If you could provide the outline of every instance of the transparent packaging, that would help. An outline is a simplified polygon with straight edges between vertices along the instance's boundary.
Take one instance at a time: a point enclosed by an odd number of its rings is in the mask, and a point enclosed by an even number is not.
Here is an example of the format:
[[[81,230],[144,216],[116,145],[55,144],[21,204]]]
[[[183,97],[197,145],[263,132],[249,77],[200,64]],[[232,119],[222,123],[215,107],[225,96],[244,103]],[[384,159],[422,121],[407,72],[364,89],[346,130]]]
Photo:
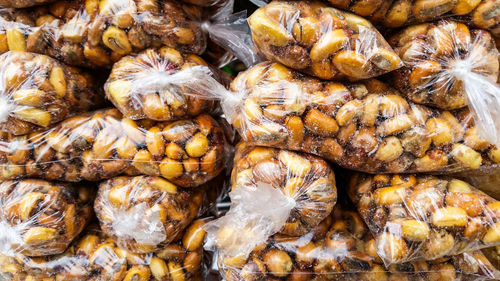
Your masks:
[[[500,203],[496,200],[461,180],[422,175],[379,175],[357,174],[351,178],[349,189],[349,196],[356,205],[361,216],[375,237],[377,253],[386,264],[393,264],[424,259],[428,260],[493,246],[500,245]]]
[[[147,253],[157,251],[167,245],[175,239],[178,233],[183,231],[199,212],[202,202],[205,190],[201,188],[194,191],[183,190],[161,177],[139,176],[135,177],[118,177],[104,181],[100,184],[98,193],[94,204],[94,208],[104,234],[112,238],[118,246],[134,253]]]
[[[59,1],[47,6],[11,12],[5,14],[0,22],[0,51],[14,50],[27,51],[48,55],[68,64],[89,67],[109,67],[124,56],[152,47],[166,46],[175,48],[182,52],[200,54],[204,51],[206,43],[205,36],[201,30],[199,24],[189,19],[177,2],[169,0],[157,1],[135,0],[77,0],[75,1]]]
[[[248,19],[253,39],[259,50],[268,60],[276,61],[290,67],[323,79],[334,80],[348,79],[353,80],[366,79],[381,75],[397,69],[403,65],[400,59],[381,35],[370,22],[358,16],[332,8],[318,2],[292,1],[273,1],[254,12]]]
[[[0,255],[0,275],[5,281],[38,280],[93,281],[101,280],[154,281],[173,280],[202,281],[204,272],[202,259],[203,255],[203,241],[206,233],[201,227],[208,219],[197,219],[184,232],[179,234],[176,240],[161,250],[154,253],[144,254],[135,254],[118,247],[112,240],[103,235],[97,227],[89,227],[63,254],[38,258],[10,258]]]
[[[463,0],[364,0],[360,1],[356,0],[327,0],[330,4],[337,8],[349,11],[366,18],[373,22],[390,28],[394,28],[418,22],[425,22],[450,17],[462,19],[470,25],[484,29],[498,29],[500,26],[500,15],[498,11],[500,5],[497,0],[475,0],[473,1]]]
[[[0,131],[6,132],[18,135],[25,134],[47,127],[68,117],[73,114],[101,106],[104,101],[95,81],[89,73],[75,68],[66,66],[48,56],[18,51],[11,51],[0,55],[0,101]]]
[[[209,97],[219,99],[226,118],[236,129],[244,140],[252,145],[267,146],[300,151],[317,155],[349,169],[373,173],[398,173],[421,172],[448,173],[483,169],[497,167],[500,160],[500,149],[480,136],[473,116],[467,108],[451,111],[434,109],[408,101],[398,91],[375,79],[371,79],[356,83],[341,83],[322,81],[303,75],[277,63],[265,62],[254,66],[238,75],[231,85],[231,92],[225,91],[206,75],[205,83],[187,86],[195,88],[214,89],[205,91]]]
[[[124,57],[114,65],[110,75],[104,87],[108,99],[127,117],[136,120],[146,118],[159,121],[171,121],[196,116],[202,113],[217,114],[219,109],[217,102],[194,97],[200,95],[195,92],[184,94],[191,89],[182,86],[187,80],[196,79],[191,74],[195,66],[209,66],[204,60],[196,55],[184,55],[171,47],[163,47],[159,50],[148,49],[136,55]],[[212,73],[219,82],[223,78],[217,77],[217,71],[212,68]]]
[[[5,8],[25,8],[35,6],[48,4],[57,1],[55,0],[0,0],[0,7]]]
[[[33,179],[27,179],[16,181],[0,181],[0,255],[11,257],[24,256],[42,256],[59,254],[65,251],[68,246],[83,229],[92,216],[92,204],[93,196],[92,187],[81,185],[72,185]]]
[[[337,198],[334,172],[325,161],[318,157],[312,155],[265,147],[253,147],[241,142],[236,148],[235,162],[231,178],[232,190],[230,194],[231,200],[231,208],[226,215],[209,223],[204,227],[208,232],[207,236],[211,242],[206,247],[211,247],[223,245],[227,255],[248,254],[258,245],[265,242],[271,235],[278,233],[297,236],[305,234],[314,228],[325,218],[329,215],[335,205]]]
[[[49,129],[23,136],[1,135],[0,142],[0,180],[32,177],[73,182],[84,180],[97,181],[121,175],[139,175],[161,176],[174,184],[184,187],[193,187],[198,186],[215,177],[223,170],[226,150],[223,130],[216,120],[208,115],[203,114],[191,119],[168,122],[156,122],[148,119],[136,121],[123,117],[116,109],[107,109],[74,116]]]
[[[414,102],[444,109],[455,109],[468,106],[474,114],[481,136],[490,142],[499,144],[500,134],[500,126],[497,121],[500,117],[500,87],[496,82],[499,75],[499,53],[489,32],[477,29],[470,30],[465,24],[445,20],[434,23],[430,23],[411,26],[397,33],[390,38],[389,42],[406,65],[393,73],[394,86]]]
[[[264,243],[255,248],[248,258],[234,258],[219,256],[219,268],[226,281],[255,280],[299,280],[303,281],[316,280],[364,280],[421,280],[425,281],[438,280],[484,280],[492,278],[498,278],[499,273],[480,251],[464,253],[460,255],[443,258],[438,260],[411,262],[385,267],[374,248],[375,241],[357,213],[340,209],[336,207],[331,216],[326,219],[314,230],[300,237],[294,237],[277,234]]]

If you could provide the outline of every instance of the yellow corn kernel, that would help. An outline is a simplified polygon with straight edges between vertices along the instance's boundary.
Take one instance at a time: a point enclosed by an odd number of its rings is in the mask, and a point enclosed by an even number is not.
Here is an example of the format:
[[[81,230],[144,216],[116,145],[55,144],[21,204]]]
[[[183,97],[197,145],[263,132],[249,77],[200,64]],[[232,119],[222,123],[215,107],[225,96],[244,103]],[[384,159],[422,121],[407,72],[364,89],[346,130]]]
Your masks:
[[[448,191],[451,192],[469,193],[473,192],[472,191],[469,185],[465,182],[461,180],[453,179],[448,184]]]
[[[44,199],[44,195],[42,193],[38,192],[31,192],[25,195],[24,195],[19,205],[20,217],[22,221],[27,221],[30,217],[31,214],[35,208],[36,208],[39,201]]]
[[[384,139],[379,146],[379,147],[375,155],[376,159],[386,162],[389,162],[395,160],[403,153],[403,149],[400,140],[396,137],[391,136]]]
[[[278,158],[287,168],[292,174],[300,177],[304,177],[311,171],[312,167],[311,163],[305,158],[296,153],[287,151],[282,149],[279,153]]]
[[[451,154],[453,158],[461,163],[466,167],[468,167],[472,169],[477,169],[482,163],[482,155],[471,148],[467,146],[462,144],[457,143],[453,145],[452,150],[450,154]]]
[[[456,207],[445,207],[437,210],[432,214],[432,224],[437,227],[443,227],[464,226],[467,224],[468,218],[466,211],[464,209]]]
[[[311,109],[309,111],[304,119],[304,123],[307,128],[314,133],[318,135],[326,137],[330,137],[335,136],[339,129],[339,127],[335,119],[323,113],[317,109]]]
[[[185,248],[189,251],[194,251],[202,246],[206,232],[202,227],[205,221],[201,220],[197,220],[191,224],[186,230],[182,239],[182,242]]]
[[[33,106],[39,106],[43,105],[43,101],[42,99],[46,94],[45,92],[37,89],[22,89],[15,91],[13,94],[13,98],[15,102],[16,103],[20,105]]]
[[[150,261],[149,266],[152,274],[155,278],[157,280],[164,280],[169,274],[168,267],[165,261],[164,260],[157,257],[153,256]]]
[[[171,279],[172,277],[172,281],[185,281],[185,275],[182,266],[177,263],[173,261],[171,261],[168,263],[168,267],[170,274]]]
[[[56,92],[60,97],[64,97],[66,93],[67,87],[64,72],[62,68],[60,67],[54,67],[51,72],[49,80]]]
[[[33,227],[28,229],[24,235],[23,241],[27,244],[33,245],[42,244],[50,240],[55,239],[58,235],[56,230],[52,228],[42,227]]]
[[[317,42],[311,49],[310,54],[311,59],[315,62],[319,62],[325,60],[331,56],[339,50],[345,45],[349,42],[349,37],[345,33],[343,29],[335,29],[325,33],[321,37]]]
[[[248,18],[248,22],[250,26],[253,36],[265,41],[266,42],[271,45],[279,47],[283,47],[293,40],[292,36],[284,27],[275,22],[269,17],[265,13],[264,7],[256,11]]]
[[[15,116],[20,119],[43,127],[47,127],[51,122],[51,115],[49,112],[35,108],[26,108],[24,109],[18,110],[14,112]]]
[[[163,156],[165,152],[165,142],[161,133],[161,129],[155,126],[156,127],[151,127],[146,133],[146,143],[148,150],[154,158],[157,157]]]
[[[153,186],[154,186],[160,190],[172,194],[176,194],[177,192],[177,186],[163,179],[159,178],[154,178],[154,179],[152,182]]]
[[[404,220],[400,222],[398,222],[401,226],[402,236],[406,239],[412,241],[424,241],[428,236],[430,232],[430,228],[429,228],[428,224],[422,221],[414,220]]]
[[[374,191],[373,197],[377,205],[390,205],[394,204],[401,203],[403,202],[406,196],[407,190],[407,188],[403,186],[391,186],[389,187],[379,188]]]
[[[174,179],[182,175],[183,171],[183,168],[182,163],[179,162],[168,158],[164,158],[160,164],[160,172],[163,177],[167,179]]]
[[[122,106],[126,106],[128,102],[129,98],[129,93],[132,86],[132,82],[124,80],[115,80],[108,84],[107,91],[108,92],[112,100],[113,101],[117,103],[117,105]]]
[[[138,265],[130,268],[127,272],[123,280],[124,281],[146,281],[150,280],[150,275],[151,275],[150,271],[148,267],[144,265]]]
[[[500,222],[498,222],[493,225],[491,225],[482,239],[483,242],[486,243],[496,243],[500,242]]]
[[[207,138],[204,134],[200,133],[196,133],[191,139],[189,139],[185,146],[186,151],[189,156],[197,158],[202,156],[207,152],[209,147],[209,143]]]
[[[102,36],[102,40],[104,44],[114,52],[120,55],[124,55],[128,54],[132,52],[132,47],[128,38],[126,32],[114,26],[110,26],[107,30],[103,32]]]
[[[8,47],[10,51],[26,51],[26,45],[25,38],[24,34],[20,31],[16,29],[9,29],[6,31],[7,41]]]

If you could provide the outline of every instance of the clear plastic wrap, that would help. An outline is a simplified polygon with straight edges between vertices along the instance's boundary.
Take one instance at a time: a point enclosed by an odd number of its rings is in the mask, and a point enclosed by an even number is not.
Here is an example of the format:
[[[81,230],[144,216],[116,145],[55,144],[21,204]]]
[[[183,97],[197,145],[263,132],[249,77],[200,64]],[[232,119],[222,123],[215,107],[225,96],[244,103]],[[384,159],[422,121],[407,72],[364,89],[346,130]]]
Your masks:
[[[73,186],[65,184],[32,179],[16,181],[0,181],[0,255],[11,257],[22,256],[42,256],[58,254],[64,252],[73,239],[82,231],[92,215],[92,207],[93,193],[88,186]]]
[[[186,187],[194,187],[202,184],[218,175],[224,167],[225,147],[224,133],[218,122],[208,115],[200,115],[194,118],[172,122],[156,122],[149,120],[134,121],[124,117],[115,109],[106,109],[72,117],[49,129],[24,136],[13,136],[5,134],[0,137],[0,180],[34,177],[52,180],[60,180],[74,182],[84,180],[96,181],[111,178],[122,174],[160,176],[179,186]]]
[[[480,135],[491,143],[500,144],[500,124],[496,121],[500,119],[500,86],[496,84],[499,74],[499,53],[490,34],[483,30],[471,30],[464,24],[452,21],[441,21],[434,23],[422,24],[409,27],[392,36],[388,41],[406,65],[393,73],[394,86],[414,102],[445,109],[455,109],[464,107],[468,105],[474,114],[477,122]]]
[[[203,199],[204,192],[203,188],[191,192],[180,189],[175,185],[160,177],[138,176],[136,177],[118,177],[105,181],[100,184],[99,190],[94,204],[94,208],[104,234],[112,238],[118,246],[134,253],[147,253],[157,251],[171,242],[195,217],[198,213]]]
[[[386,27],[394,28],[418,22],[425,22],[448,17],[460,18],[469,24],[484,29],[496,29],[500,27],[500,19],[499,4],[497,0],[393,0],[328,0],[333,6],[343,10],[347,10],[364,17],[375,23],[384,25]]]
[[[71,65],[91,67],[110,67],[122,57],[152,47],[170,46],[182,52],[200,54],[204,51],[206,42],[205,36],[201,30],[199,23],[189,20],[179,4],[171,0],[77,0],[75,1],[58,1],[49,6],[7,13],[0,22],[0,41],[1,51],[12,50],[19,50],[45,54]]]
[[[21,135],[43,128],[60,121],[72,114],[85,111],[101,106],[104,102],[96,83],[89,73],[70,67],[66,66],[47,56],[25,52],[13,51],[0,55],[0,101],[0,131]]]
[[[194,221],[184,232],[179,234],[176,240],[158,252],[146,254],[135,254],[118,247],[111,239],[106,237],[95,227],[91,227],[62,254],[34,259],[30,258],[14,258],[0,257],[0,276],[4,277],[6,281],[51,280],[78,281],[101,281],[105,280],[122,281],[162,281],[166,280],[179,281],[203,281],[203,241],[206,233],[201,227],[207,219],[200,219]]]
[[[39,5],[48,4],[56,1],[58,0],[0,0],[0,7],[7,8],[25,8]]]
[[[196,116],[202,113],[215,114],[219,108],[217,103],[213,100],[206,100],[195,97],[200,95],[195,92],[184,94],[191,89],[182,86],[188,80],[197,79],[191,75],[194,66],[208,66],[204,60],[195,55],[184,55],[172,48],[164,47],[158,50],[150,49],[146,50],[137,55],[124,57],[118,62],[114,64],[110,75],[104,87],[107,97],[125,116],[134,120],[146,118],[159,121],[171,121]],[[213,70],[215,77],[217,72]],[[194,80],[188,83],[196,83]],[[216,79],[221,82],[220,77]]]
[[[480,251],[467,253],[432,261],[425,261],[411,262],[385,267],[374,248],[375,241],[357,213],[336,208],[331,216],[326,219],[314,230],[300,237],[293,237],[276,234],[266,242],[255,248],[248,259],[230,258],[219,257],[219,268],[227,281],[241,281],[260,280],[264,281],[287,280],[293,281],[332,280],[344,281],[353,280],[371,281],[376,280],[420,280],[424,281],[447,280],[483,280],[500,277],[499,273]]]
[[[500,246],[495,246],[497,247],[493,247],[485,249],[482,250],[483,253],[497,270],[498,269],[500,268]]]
[[[367,79],[387,73],[403,66],[401,60],[381,35],[370,22],[358,16],[332,8],[318,2],[292,1],[275,1],[260,8],[248,18],[253,39],[260,51],[267,59],[279,62],[289,67],[296,69],[323,79],[332,79],[339,80],[347,77],[352,80]]]
[[[198,6],[207,7],[220,6],[232,0],[181,0],[184,2]]]
[[[227,255],[242,254],[249,254],[255,247],[264,242],[272,235],[276,233],[291,235],[303,235],[315,227],[330,214],[336,202],[337,194],[334,172],[325,161],[318,157],[312,155],[265,147],[251,147],[244,143],[239,143],[236,148],[235,162],[231,178],[232,190],[230,194],[231,200],[231,208],[226,215],[206,225],[209,239],[217,244],[206,246],[211,247],[223,245]]]
[[[211,97],[220,99],[225,116],[238,131],[244,140],[253,145],[276,147],[315,154],[350,169],[373,173],[389,172],[394,173],[425,172],[446,173],[497,167],[500,161],[499,148],[480,137],[472,115],[467,108],[451,111],[433,109],[407,101],[398,91],[375,79],[366,80],[358,83],[345,83],[327,82],[308,77],[277,63],[264,62],[240,73],[231,84],[231,92],[224,91],[214,86],[215,81],[207,75],[206,83],[188,86],[196,88],[214,88],[218,90],[205,92]]]
[[[386,264],[392,264],[424,259],[428,260],[493,246],[500,245],[500,202],[494,199],[461,180],[441,178],[430,176],[400,175],[380,175],[356,174],[350,180],[349,195],[351,199],[357,206],[358,211],[375,237],[377,252]]]

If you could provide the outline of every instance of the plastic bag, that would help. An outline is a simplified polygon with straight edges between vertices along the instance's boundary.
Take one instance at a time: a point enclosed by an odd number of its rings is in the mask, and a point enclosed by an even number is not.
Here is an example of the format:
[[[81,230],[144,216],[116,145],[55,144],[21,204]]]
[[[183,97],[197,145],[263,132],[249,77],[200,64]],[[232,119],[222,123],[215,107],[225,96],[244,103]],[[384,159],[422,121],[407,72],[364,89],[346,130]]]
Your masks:
[[[41,256],[57,254],[64,252],[70,243],[83,229],[89,220],[92,213],[92,205],[93,195],[89,188],[82,186],[72,186],[65,184],[32,179],[16,181],[0,181],[0,254],[5,256],[14,257],[18,255],[35,256]]]
[[[13,51],[0,55],[0,93],[0,130],[18,135],[29,133],[37,129],[43,128],[60,121],[74,113],[86,111],[92,107],[96,108],[104,103],[103,99],[93,78],[87,73],[72,67],[68,67],[47,56],[24,52]]]
[[[183,87],[185,80],[196,79],[191,75],[193,66],[208,66],[204,60],[195,55],[183,55],[173,48],[165,47],[158,50],[149,49],[135,56],[128,56],[115,63],[109,78],[104,87],[107,97],[125,116],[134,120],[147,118],[160,121],[168,121],[191,117],[204,113],[216,114],[219,108],[215,101],[196,98],[197,93],[183,94],[191,89]],[[214,69],[211,73],[216,73]]]
[[[470,30],[463,24],[451,21],[439,21],[441,22],[411,26],[392,36],[389,41],[406,65],[394,72],[393,77],[395,87],[416,103],[425,104],[445,109],[455,109],[464,107],[468,105],[474,114],[477,122],[480,135],[491,143],[500,144],[500,126],[496,120],[500,120],[500,86],[496,84],[499,74],[499,53],[490,34],[483,30]]]
[[[499,277],[499,273],[480,251],[467,253],[432,261],[424,261],[412,262],[386,267],[377,255],[374,247],[375,241],[357,213],[340,209],[336,207],[331,216],[326,219],[314,230],[300,237],[294,237],[279,235],[274,235],[265,243],[260,245],[253,250],[248,259],[228,258],[219,257],[219,268],[227,281],[246,280],[340,280],[429,280],[482,280]]]
[[[493,247],[485,249],[482,250],[483,254],[484,254],[496,269],[500,268],[500,246],[495,246],[497,247]]]
[[[310,3],[302,1],[274,1],[269,4],[260,8],[248,18],[253,40],[267,59],[279,62],[289,67],[296,69],[323,79],[334,79],[338,80],[346,78],[353,80],[365,79],[381,75],[394,70],[402,66],[402,62],[382,36],[369,21],[355,15],[331,8],[318,2]]]
[[[387,27],[394,28],[418,22],[425,22],[453,16],[454,17],[462,18],[471,25],[485,29],[494,29],[499,27],[500,23],[500,15],[498,11],[499,4],[497,0],[479,0],[473,1],[437,0],[367,0],[363,1],[351,0],[328,0],[333,6],[341,9],[348,10],[356,14],[367,18],[372,22],[381,24]]]
[[[156,122],[149,120],[134,121],[123,117],[115,108],[87,113],[70,118],[47,130],[23,136],[4,135],[0,140],[0,180],[31,177],[74,182],[84,180],[96,181],[111,178],[122,174],[160,176],[179,186],[186,187],[194,187],[202,184],[218,175],[224,167],[225,151],[224,132],[218,123],[208,115],[200,115],[194,118],[172,122]]]
[[[276,147],[315,154],[349,169],[373,173],[382,172],[402,173],[415,172],[426,172],[445,173],[496,167],[500,160],[499,149],[480,137],[472,115],[467,108],[454,111],[448,111],[433,109],[407,101],[399,92],[375,79],[367,80],[357,83],[345,83],[325,82],[305,76],[276,63],[265,62],[257,65],[238,75],[231,85],[231,92],[224,91],[212,84],[217,83],[206,74],[206,83],[186,86],[196,88],[211,89],[204,92],[210,97],[220,99],[224,115],[237,130],[245,141],[253,145]]]
[[[147,253],[156,251],[168,244],[193,220],[198,213],[203,199],[204,190],[202,188],[194,192],[189,192],[182,189],[162,178],[158,177],[136,176],[138,177],[119,177],[108,180],[101,183],[94,206],[96,214],[100,222],[103,232],[114,240],[118,246],[134,253]]]
[[[76,1],[58,1],[47,7],[42,7],[19,11],[14,11],[13,15],[5,15],[0,23],[0,40],[3,51],[10,50],[19,50],[45,54],[71,65],[91,67],[110,67],[122,57],[152,47],[159,47],[163,45],[175,48],[182,52],[200,54],[204,51],[206,42],[205,37],[198,23],[189,20],[178,3],[170,0],[158,1],[132,0],[78,0]]]
[[[377,175],[357,174],[352,177],[349,189],[349,194],[352,201],[356,203],[359,212],[377,240],[377,252],[386,264],[399,263],[423,259],[428,260],[493,246],[500,245],[500,202],[494,199],[461,180],[438,178],[431,176],[399,175]]]
[[[55,0],[0,0],[0,7],[13,8],[25,8],[44,4],[48,4],[57,1]]]
[[[226,215],[207,224],[205,228],[208,232],[208,242],[206,247],[213,248],[222,243],[226,255],[249,254],[255,247],[264,242],[272,235],[276,233],[291,235],[303,235],[318,225],[322,220],[328,216],[336,203],[337,195],[334,172],[325,161],[318,157],[312,155],[265,147],[252,147],[240,142],[237,146],[234,166],[231,178],[232,187],[231,198],[231,208]]]
[[[203,250],[202,246],[205,234],[201,227],[207,219],[200,219],[193,222],[184,232],[179,234],[174,243],[170,244],[158,252],[147,254],[134,254],[118,247],[111,239],[106,237],[95,227],[91,227],[61,255],[48,256],[36,259],[28,258],[12,258],[0,257],[0,275],[8,281],[13,280],[51,280],[80,281],[103,280],[139,280],[143,281],[164,280],[172,280],[199,281],[204,280],[202,276],[204,264],[202,262]]]

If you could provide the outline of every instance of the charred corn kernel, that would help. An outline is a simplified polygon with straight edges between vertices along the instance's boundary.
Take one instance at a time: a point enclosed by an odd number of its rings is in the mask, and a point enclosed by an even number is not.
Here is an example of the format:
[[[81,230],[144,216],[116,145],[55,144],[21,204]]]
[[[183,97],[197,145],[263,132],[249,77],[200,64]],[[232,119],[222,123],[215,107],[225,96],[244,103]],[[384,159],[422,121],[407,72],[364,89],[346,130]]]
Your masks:
[[[498,243],[500,240],[500,222],[497,222],[489,227],[487,231],[483,237],[482,240],[484,243]]]
[[[387,137],[382,141],[375,155],[376,159],[386,162],[388,162],[392,161],[396,159],[403,153],[403,149],[400,140],[396,137]]]
[[[444,207],[446,208],[441,208],[435,211],[432,215],[431,219],[434,226],[439,227],[465,226],[467,224],[468,218],[467,214],[465,210],[457,207]]]
[[[469,185],[465,182],[460,180],[454,179],[448,183],[448,191],[451,192],[469,193],[473,192],[472,191]]]
[[[319,39],[320,21],[314,17],[305,17],[299,19],[294,25],[293,30],[293,34],[294,38],[304,46],[310,46],[314,44]]]
[[[312,166],[310,162],[306,159],[298,154],[284,150],[281,150],[278,155],[278,159],[283,163],[292,174],[301,177],[305,177],[311,170]]]
[[[174,30],[174,32],[178,39],[178,42],[181,44],[191,44],[193,43],[195,39],[195,35],[192,29],[179,27]]]
[[[152,182],[155,187],[158,188],[158,189],[171,194],[176,194],[177,192],[177,187],[173,184],[167,181],[160,178],[154,178],[153,182]]]
[[[369,60],[379,68],[386,71],[391,71],[397,69],[400,64],[402,63],[400,58],[393,51],[381,48],[378,48],[370,55]]]
[[[47,127],[51,122],[51,115],[49,112],[35,108],[25,108],[23,109],[17,110],[13,113],[17,118],[21,119],[43,127]]]
[[[267,42],[273,46],[282,47],[289,43],[293,38],[291,34],[281,25],[272,20],[271,18],[266,15],[264,9],[257,9],[248,19],[249,24],[255,37],[262,38]]]
[[[406,23],[410,16],[411,10],[411,0],[396,0],[387,13],[384,20],[384,25],[388,27],[393,28],[399,27]]]
[[[291,272],[293,265],[292,261],[290,257],[286,252],[276,249],[272,249],[264,253],[263,260],[269,270],[271,274],[277,277],[285,277]]]
[[[152,274],[156,280],[162,280],[168,276],[169,274],[167,263],[162,259],[152,256],[149,265]]]
[[[194,251],[202,246],[206,232],[201,226],[205,223],[201,220],[197,220],[190,225],[185,232],[185,233],[183,237],[182,242],[185,248],[189,251]]]
[[[455,5],[456,1],[448,0],[418,0],[414,2],[412,11],[414,16],[419,20],[423,21],[431,19],[443,14],[453,9],[454,5]]]
[[[376,189],[373,195],[376,204],[381,205],[390,205],[394,204],[401,203],[403,202],[406,196],[407,192],[407,188],[403,186],[390,186],[392,187],[388,187],[380,188]]]
[[[420,87],[424,87],[428,84],[432,77],[441,71],[441,66],[438,62],[429,60],[424,60],[426,61],[419,62],[415,68],[411,72],[409,78],[409,82],[410,86],[414,89],[419,89]]]
[[[160,164],[160,172],[163,177],[167,179],[174,179],[182,175],[183,171],[183,167],[181,163],[177,161],[168,158],[164,158]]]
[[[412,241],[424,241],[429,236],[430,230],[428,224],[422,221],[414,220],[404,220],[398,223],[401,225],[402,236],[406,239]]]
[[[127,272],[125,276],[124,281],[146,281],[150,280],[150,276],[151,274],[149,268],[143,265],[137,265],[139,266],[134,266],[130,268]]]
[[[500,149],[495,146],[491,148],[488,153],[489,158],[495,163],[500,163]]]
[[[421,172],[438,170],[445,167],[448,163],[448,158],[446,154],[442,151],[438,150],[431,150],[433,151],[428,151],[424,156],[415,160],[414,162],[417,171]]]
[[[344,50],[337,52],[333,59],[333,63],[338,70],[347,76],[359,79],[368,78],[369,76],[366,69],[369,63],[365,56],[355,51],[347,50]]]
[[[207,153],[209,145],[207,137],[203,134],[201,133],[197,133],[190,139],[188,141],[185,146],[187,154],[192,157],[200,157]]]
[[[381,257],[393,261],[398,261],[403,259],[407,257],[408,253],[408,247],[403,239],[389,233],[384,232],[377,237],[377,251]]]
[[[27,221],[30,217],[33,211],[36,207],[39,201],[40,201],[44,199],[44,195],[42,193],[38,192],[30,192],[23,197],[20,203],[19,208],[20,213],[19,215],[22,221]]]
[[[165,142],[161,133],[161,129],[157,127],[151,127],[146,133],[146,139],[145,139],[147,147],[149,151],[152,155],[155,158],[164,155],[165,151]]]
[[[16,103],[20,105],[33,106],[41,106],[43,103],[42,99],[46,94],[45,92],[37,89],[22,89],[15,91],[13,94],[13,98],[15,102]]]
[[[107,92],[111,95],[112,101],[116,102],[119,106],[126,106],[129,100],[129,95],[131,87],[132,89],[132,84],[130,81],[124,80],[113,80],[108,86],[108,90]]]
[[[310,52],[311,59],[317,62],[322,61],[328,58],[338,51],[349,42],[349,38],[342,29],[336,29],[331,31],[324,33],[317,42],[312,48]]]
[[[339,128],[337,123],[335,119],[323,113],[317,109],[311,109],[307,114],[304,120],[304,125],[311,131],[321,136],[330,137],[328,136],[333,136],[338,132]]]
[[[132,47],[128,38],[126,32],[114,26],[111,26],[103,32],[102,39],[103,43],[114,52],[120,55],[124,55],[128,54],[132,52]]]
[[[22,32],[16,29],[9,29],[6,31],[7,41],[8,47],[10,51],[26,51],[26,47],[25,36]]]
[[[451,154],[454,159],[458,161],[463,165],[472,169],[476,169],[480,166],[482,162],[482,158],[480,154],[469,147],[465,145],[457,143],[455,143],[452,148]]]
[[[449,193],[446,197],[446,203],[448,206],[452,206],[460,208],[466,211],[467,215],[471,217],[477,217],[482,213],[484,206],[479,196],[475,194],[469,193]]]
[[[33,227],[28,229],[24,235],[23,240],[26,244],[33,245],[43,244],[44,243],[56,238],[58,236],[57,231],[56,229],[44,227]]]
[[[175,262],[172,261],[168,263],[168,267],[171,279],[174,281],[184,281],[186,280],[184,272],[182,268],[182,266]]]

